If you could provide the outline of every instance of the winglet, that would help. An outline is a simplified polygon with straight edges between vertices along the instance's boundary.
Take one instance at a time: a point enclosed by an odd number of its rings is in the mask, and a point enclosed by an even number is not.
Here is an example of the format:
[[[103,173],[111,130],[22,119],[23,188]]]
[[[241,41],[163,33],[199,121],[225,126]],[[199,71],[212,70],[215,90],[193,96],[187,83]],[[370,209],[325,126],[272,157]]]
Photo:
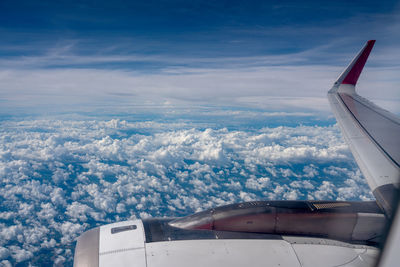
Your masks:
[[[375,43],[375,40],[369,40],[364,46],[361,50],[339,77],[335,83],[335,85],[346,84],[354,85],[355,86],[360,75],[366,62],[371,51]]]

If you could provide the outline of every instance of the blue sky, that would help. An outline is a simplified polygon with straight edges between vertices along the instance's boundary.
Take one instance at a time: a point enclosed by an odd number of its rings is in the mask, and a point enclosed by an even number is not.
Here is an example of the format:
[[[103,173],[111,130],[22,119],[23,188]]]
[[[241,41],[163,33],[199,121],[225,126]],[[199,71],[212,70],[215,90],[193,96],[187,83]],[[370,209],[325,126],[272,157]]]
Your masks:
[[[31,45],[31,50],[27,53],[38,54],[55,45],[68,41],[78,43],[76,52],[87,54],[119,54],[124,53],[211,56],[236,56],[263,55],[296,52],[321,45],[339,38],[363,41],[374,36],[389,39],[376,24],[383,23],[389,24],[395,21],[394,15],[399,10],[398,1],[329,1],[322,5],[314,1],[218,1],[74,1],[41,1],[37,4],[30,1],[2,1],[0,23],[3,34],[8,37],[3,44],[27,47]],[[14,54],[25,55],[23,49]],[[339,31],[344,25],[348,31]]]
[[[399,113],[399,58],[400,6],[398,1],[328,1],[323,4],[313,1],[175,1],[77,1],[42,1],[35,3],[28,1],[0,1],[0,31],[2,38],[0,45],[0,100],[2,104],[1,113],[8,114],[22,110],[54,111],[60,109],[69,111],[91,106],[139,106],[145,104],[151,106],[188,106],[210,104],[278,111],[306,111],[330,113],[325,94],[337,76],[367,39],[378,39],[377,43],[360,83],[364,94],[390,110]],[[383,88],[377,93],[376,86]]]

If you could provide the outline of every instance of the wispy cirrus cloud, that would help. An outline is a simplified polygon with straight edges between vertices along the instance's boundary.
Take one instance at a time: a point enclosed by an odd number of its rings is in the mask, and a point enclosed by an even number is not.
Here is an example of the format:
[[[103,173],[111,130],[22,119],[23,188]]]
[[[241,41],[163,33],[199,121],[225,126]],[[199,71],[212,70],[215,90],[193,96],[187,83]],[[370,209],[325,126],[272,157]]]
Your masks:
[[[304,66],[287,66],[219,68],[167,68],[155,73],[140,73],[133,71],[78,68],[44,69],[18,69],[0,70],[0,85],[2,89],[0,96],[4,103],[3,108],[18,107],[28,108],[38,106],[47,106],[56,105],[79,110],[81,105],[115,105],[153,103],[159,106],[167,101],[176,105],[182,103],[198,105],[211,102],[215,105],[232,105],[240,107],[261,108],[266,110],[285,111],[320,111],[329,112],[329,106],[326,100],[326,93],[335,79],[341,68],[333,66],[310,65]],[[367,68],[359,83],[360,93],[380,102],[385,107],[399,113],[396,105],[399,101],[398,94],[398,68],[383,69]],[[380,88],[379,93],[375,88]]]
[[[27,34],[27,43],[15,42],[15,46],[5,43],[2,47],[5,52],[0,57],[0,101],[4,103],[2,112],[13,112],[13,107],[24,109],[43,107],[47,112],[50,106],[68,110],[78,110],[84,107],[104,105],[109,106],[135,105],[145,103],[158,107],[164,103],[199,105],[206,103],[251,108],[261,108],[271,111],[322,112],[328,114],[330,110],[324,95],[335,79],[367,39],[376,38],[378,42],[359,82],[360,93],[395,113],[399,113],[399,55],[396,45],[399,41],[396,33],[400,23],[398,13],[392,11],[370,12],[368,8],[363,11],[358,11],[349,17],[332,18],[319,25],[306,23],[295,26],[289,25],[261,24],[255,27],[250,24],[236,25],[220,24],[198,29],[194,31],[170,32],[166,35],[158,34],[150,36],[144,34],[118,35],[92,35],[85,37],[79,34],[44,42],[52,34],[40,31],[29,33],[19,32],[20,37]],[[6,36],[13,35],[13,28],[3,28]],[[279,12],[288,12],[280,7],[276,7]],[[189,12],[200,8],[191,6]],[[357,32],[357,34],[343,34],[343,32]],[[293,9],[293,3],[284,8]],[[335,4],[335,8],[342,8],[341,4]]]
[[[290,110],[304,112],[314,111],[330,113],[325,94],[337,76],[361,47],[363,41],[356,43],[350,36],[335,41],[288,53],[277,53],[246,56],[228,56],[224,55],[206,56],[185,54],[145,53],[136,53],[120,54],[123,50],[117,45],[113,48],[103,47],[97,51],[84,54],[80,52],[83,41],[77,40],[47,48],[43,53],[0,57],[0,100],[8,110],[13,107],[27,108],[54,105],[68,109],[80,110],[80,106],[125,104],[153,103],[157,106],[165,102],[197,105],[210,102],[217,105],[234,105],[240,107],[260,108],[278,111]],[[359,82],[360,93],[393,112],[400,113],[399,106],[400,97],[398,91],[400,86],[397,48],[383,37],[383,44],[379,39]],[[349,44],[356,48],[343,50]],[[392,34],[393,26],[385,34]]]

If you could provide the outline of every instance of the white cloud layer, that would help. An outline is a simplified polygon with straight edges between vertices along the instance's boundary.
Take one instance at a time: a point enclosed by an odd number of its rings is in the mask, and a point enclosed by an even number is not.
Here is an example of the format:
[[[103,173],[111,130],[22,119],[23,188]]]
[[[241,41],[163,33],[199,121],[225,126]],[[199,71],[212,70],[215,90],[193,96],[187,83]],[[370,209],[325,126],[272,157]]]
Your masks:
[[[43,256],[50,262],[69,263],[72,257],[73,241],[83,231],[100,224],[133,218],[152,216],[180,216],[220,205],[242,201],[269,199],[371,199],[372,196],[336,126],[310,126],[263,128],[258,130],[201,129],[184,124],[163,124],[152,122],[134,123],[116,119],[108,121],[68,121],[58,120],[2,121],[0,131],[0,200],[2,204],[0,211],[0,262],[38,262]]]

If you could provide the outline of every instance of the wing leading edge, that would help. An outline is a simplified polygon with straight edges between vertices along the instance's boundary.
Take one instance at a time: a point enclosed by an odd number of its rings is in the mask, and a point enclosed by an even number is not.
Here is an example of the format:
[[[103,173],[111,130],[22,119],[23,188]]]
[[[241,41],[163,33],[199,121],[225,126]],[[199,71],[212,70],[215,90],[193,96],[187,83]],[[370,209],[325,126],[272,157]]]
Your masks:
[[[393,201],[399,186],[400,170],[400,119],[394,115],[383,109],[357,94],[355,89],[357,81],[365,64],[375,42],[375,40],[370,40],[366,44],[339,77],[332,88],[328,93],[328,98],[333,111],[344,136],[356,161],[367,181],[378,203],[384,211],[387,216],[391,217],[393,206]]]

